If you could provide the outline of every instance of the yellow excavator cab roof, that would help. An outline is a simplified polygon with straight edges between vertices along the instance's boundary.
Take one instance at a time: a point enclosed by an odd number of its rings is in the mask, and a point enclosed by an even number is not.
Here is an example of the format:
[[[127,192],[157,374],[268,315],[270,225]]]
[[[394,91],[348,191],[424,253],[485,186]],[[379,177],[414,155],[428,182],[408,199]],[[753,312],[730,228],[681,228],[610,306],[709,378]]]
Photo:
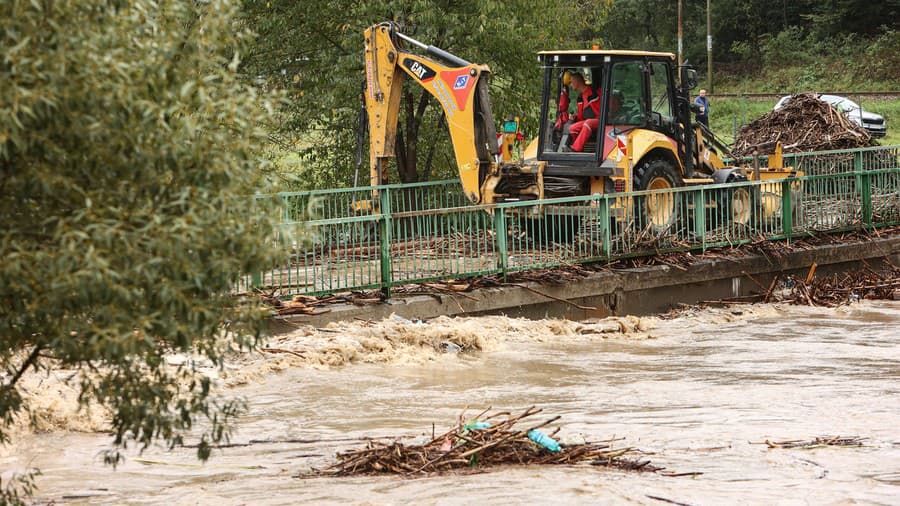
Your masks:
[[[538,52],[538,55],[546,55],[551,56],[555,55],[564,56],[575,56],[579,55],[592,56],[616,56],[639,57],[664,57],[674,60],[676,56],[672,53],[643,51],[633,50],[548,50]]]

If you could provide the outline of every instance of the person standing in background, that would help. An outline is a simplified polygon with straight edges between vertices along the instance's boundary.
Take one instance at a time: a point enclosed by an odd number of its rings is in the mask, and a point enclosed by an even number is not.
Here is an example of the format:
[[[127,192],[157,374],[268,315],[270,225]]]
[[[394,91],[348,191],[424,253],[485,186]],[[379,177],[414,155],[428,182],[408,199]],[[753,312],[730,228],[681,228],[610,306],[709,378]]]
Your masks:
[[[707,97],[707,89],[701,89],[698,96],[695,98],[694,103],[700,107],[695,112],[695,120],[700,123],[704,124],[709,129],[709,101]]]

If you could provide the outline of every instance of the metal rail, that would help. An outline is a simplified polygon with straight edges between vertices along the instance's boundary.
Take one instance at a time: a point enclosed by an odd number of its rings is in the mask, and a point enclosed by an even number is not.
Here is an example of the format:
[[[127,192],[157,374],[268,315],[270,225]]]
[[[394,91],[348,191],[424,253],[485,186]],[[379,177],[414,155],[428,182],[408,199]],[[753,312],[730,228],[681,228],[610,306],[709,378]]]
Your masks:
[[[374,214],[354,215],[352,203],[372,197],[372,188],[258,195],[256,199],[274,199],[279,205],[277,247],[284,249],[283,262],[269,271],[245,277],[238,288],[241,292],[256,287],[274,290],[281,296],[308,295],[377,288],[389,293],[391,288],[405,284],[571,264],[743,244],[764,238],[771,240],[900,224],[900,166],[897,146],[785,155],[786,163],[804,172],[804,176],[785,180],[716,185],[477,206],[467,205],[457,181],[380,186]]]

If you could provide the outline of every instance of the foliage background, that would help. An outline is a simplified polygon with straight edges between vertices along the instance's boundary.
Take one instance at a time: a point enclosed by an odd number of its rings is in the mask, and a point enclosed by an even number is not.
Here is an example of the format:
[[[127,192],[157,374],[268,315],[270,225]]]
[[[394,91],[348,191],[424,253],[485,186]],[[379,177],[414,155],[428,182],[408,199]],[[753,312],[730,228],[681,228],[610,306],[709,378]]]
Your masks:
[[[369,25],[390,20],[401,23],[405,34],[474,62],[489,64],[494,74],[491,86],[492,108],[497,119],[514,113],[534,121],[536,101],[530,98],[540,94],[535,52],[549,46],[576,46],[569,35],[601,20],[606,15],[601,1],[581,1],[571,4],[546,0],[404,0],[389,2],[349,2],[336,9],[331,3],[314,0],[302,3],[283,1],[245,1],[246,22],[261,35],[244,68],[248,75],[265,77],[272,86],[290,89],[290,105],[282,111],[273,158],[295,151],[303,169],[300,177],[280,181],[287,187],[342,187],[351,184],[356,151],[363,79],[363,32]],[[402,174],[404,182],[453,176],[444,167],[455,167],[439,105],[423,90],[407,85],[401,111],[401,136],[411,169]],[[368,181],[368,168],[363,166],[360,181]],[[573,18],[578,22],[556,23],[548,20]],[[582,16],[572,18],[575,9],[582,9]],[[400,182],[395,171],[390,180]],[[369,158],[363,153],[364,166]]]
[[[291,90],[292,102],[282,112],[270,155],[280,169],[269,174],[282,189],[299,189],[352,186],[357,148],[359,97],[363,80],[362,30],[385,19],[402,23],[407,34],[474,62],[489,64],[494,73],[491,89],[492,107],[496,121],[512,114],[523,116],[529,136],[535,132],[539,89],[535,52],[550,48],[601,47],[675,52],[677,48],[677,2],[670,0],[575,0],[570,2],[532,1],[418,0],[346,2],[338,8],[331,2],[311,0],[302,3],[274,0],[244,0],[245,22],[261,35],[244,68],[249,75],[266,79],[270,85]],[[706,0],[683,0],[684,58],[700,70],[701,86],[713,87],[713,92],[896,91],[900,77],[900,0],[869,2],[862,0],[715,0],[711,2],[714,69],[713,83],[706,80]],[[409,87],[401,120],[404,143],[415,170],[393,175],[393,182],[456,177],[447,132],[436,103],[430,102],[421,116],[412,112],[423,91]],[[361,181],[367,181],[367,157],[364,151]]]

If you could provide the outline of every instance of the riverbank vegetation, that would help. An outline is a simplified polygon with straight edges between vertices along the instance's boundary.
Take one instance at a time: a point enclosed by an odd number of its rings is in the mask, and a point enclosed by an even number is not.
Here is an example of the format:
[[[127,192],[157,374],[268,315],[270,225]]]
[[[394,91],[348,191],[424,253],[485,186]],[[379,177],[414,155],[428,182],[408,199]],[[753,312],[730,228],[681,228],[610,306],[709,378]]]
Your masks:
[[[266,315],[253,300],[236,300],[230,294],[240,275],[270,266],[269,251],[262,247],[271,230],[252,200],[241,197],[264,161],[254,153],[267,138],[263,126],[275,104],[270,96],[240,79],[235,51],[251,36],[247,30],[234,30],[236,6],[229,1],[191,2],[46,2],[15,0],[0,3],[0,83],[0,223],[0,367],[0,442],[7,442],[14,423],[34,421],[35,412],[22,377],[63,369],[74,371],[67,379],[83,409],[94,403],[110,409],[111,448],[104,455],[106,462],[117,463],[122,449],[161,441],[172,447],[190,436],[198,441],[198,457],[206,460],[213,444],[227,438],[244,402],[219,397],[196,362],[222,365],[223,355],[235,348],[252,347],[259,338]],[[23,479],[17,480],[5,472],[0,480],[0,503],[17,503],[33,492],[34,474],[15,468]],[[175,351],[192,358],[171,365],[166,357]]]

